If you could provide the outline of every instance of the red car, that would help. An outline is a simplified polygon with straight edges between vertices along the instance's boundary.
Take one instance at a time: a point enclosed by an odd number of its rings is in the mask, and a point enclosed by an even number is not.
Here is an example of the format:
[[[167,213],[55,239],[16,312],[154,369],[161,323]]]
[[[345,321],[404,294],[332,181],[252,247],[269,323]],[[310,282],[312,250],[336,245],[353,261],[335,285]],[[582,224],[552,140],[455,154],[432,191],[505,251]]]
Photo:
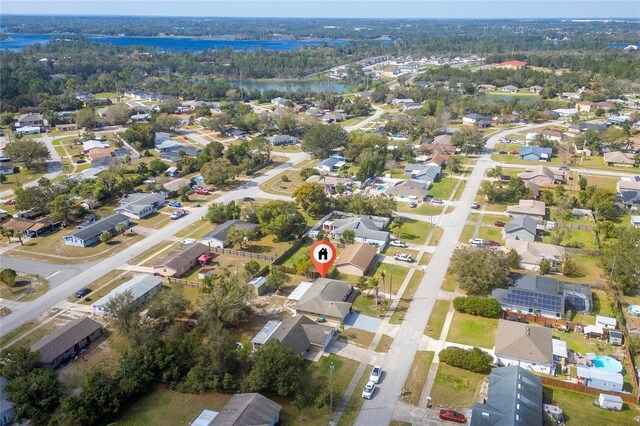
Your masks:
[[[484,243],[487,246],[491,246],[495,247],[500,246],[500,243],[496,241],[492,240],[485,240]]]
[[[502,221],[497,221],[493,224],[497,227],[505,227],[506,223]]]
[[[513,155],[517,155],[520,153],[517,151],[510,151],[509,154]]]
[[[211,193],[208,190],[204,189],[199,189],[195,191],[196,194],[201,195],[208,195]]]
[[[455,422],[460,423],[464,423],[466,422],[466,418],[464,415],[453,410],[445,409],[441,409],[439,413],[439,418],[443,420],[446,420]]]

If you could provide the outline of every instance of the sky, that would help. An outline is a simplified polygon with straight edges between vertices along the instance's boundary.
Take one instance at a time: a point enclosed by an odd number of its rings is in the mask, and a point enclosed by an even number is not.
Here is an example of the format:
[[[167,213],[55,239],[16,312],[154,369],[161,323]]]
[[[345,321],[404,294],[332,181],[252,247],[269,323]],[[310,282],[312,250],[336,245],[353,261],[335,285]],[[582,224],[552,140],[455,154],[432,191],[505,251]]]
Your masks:
[[[553,0],[496,0],[492,1],[476,0],[415,0],[411,1],[371,0],[326,1],[320,0],[275,1],[271,0],[237,0],[233,1],[195,0],[161,1],[155,0],[0,0],[0,14],[76,15],[104,15],[179,16],[274,17],[361,18],[470,18],[486,19],[517,18],[640,18],[640,0],[585,0],[575,1]]]

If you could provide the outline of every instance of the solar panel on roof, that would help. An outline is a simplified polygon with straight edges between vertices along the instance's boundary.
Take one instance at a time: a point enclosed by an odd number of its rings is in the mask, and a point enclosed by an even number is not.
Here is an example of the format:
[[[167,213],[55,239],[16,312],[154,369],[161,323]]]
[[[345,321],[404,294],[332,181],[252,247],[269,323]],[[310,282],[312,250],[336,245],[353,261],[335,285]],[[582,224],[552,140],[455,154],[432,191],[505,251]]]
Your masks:
[[[561,310],[562,302],[562,296],[542,294],[520,289],[512,289],[503,299],[504,302],[509,304],[523,306],[533,309],[558,312]]]

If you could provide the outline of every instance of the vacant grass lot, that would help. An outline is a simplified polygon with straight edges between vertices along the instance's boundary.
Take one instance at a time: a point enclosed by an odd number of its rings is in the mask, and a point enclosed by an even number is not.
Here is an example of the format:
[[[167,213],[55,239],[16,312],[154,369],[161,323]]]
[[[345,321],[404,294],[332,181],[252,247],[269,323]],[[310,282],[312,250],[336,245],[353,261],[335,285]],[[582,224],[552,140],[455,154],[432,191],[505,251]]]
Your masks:
[[[486,348],[491,348],[494,346],[497,329],[498,319],[484,318],[458,312],[455,311],[447,339],[447,341],[468,345]]]
[[[478,233],[478,237],[487,240],[491,240],[496,241],[504,245],[504,239],[502,233],[502,228],[491,226],[492,227],[485,226],[481,226]]]
[[[0,283],[0,298],[12,300],[18,300],[22,302],[33,300],[37,298],[48,291],[49,287],[47,280],[35,275],[18,273],[16,277],[16,285],[12,288],[3,283]]]
[[[484,375],[476,373],[450,366],[441,362],[438,366],[438,369],[431,392],[432,402],[435,406],[442,406],[464,412],[463,409],[469,408],[476,402],[476,398],[481,384],[485,377]]]
[[[268,193],[279,195],[290,195],[303,183],[303,179],[300,174],[300,170],[286,170],[259,186],[261,187],[259,188]]]
[[[428,203],[420,203],[417,207],[413,208],[409,207],[409,203],[402,202],[398,202],[397,207],[397,211],[407,213],[411,213],[420,215],[431,216],[436,216],[441,214],[444,208],[443,205],[432,204]]]
[[[420,401],[421,396],[433,358],[436,353],[429,351],[417,351],[409,374],[404,386],[405,393],[403,399],[407,402],[414,405],[418,405]]]
[[[424,332],[425,335],[435,339],[439,339],[443,328],[444,324],[451,302],[447,300],[436,300],[436,302],[429,318],[429,320]]]
[[[410,243],[419,244],[424,244],[426,241],[426,239],[434,225],[430,224],[430,223],[413,219],[406,219],[405,217],[401,230],[399,237],[402,240]]]
[[[640,412],[637,406],[624,404],[622,412],[607,411],[593,405],[594,396],[583,394],[562,389],[545,386],[543,388],[544,402],[562,407],[565,423],[568,426],[597,425],[632,425],[637,423],[636,416],[640,415]]]
[[[424,272],[419,270],[414,270],[413,274],[408,284],[389,321],[392,324],[398,324],[402,322],[402,319],[407,311],[415,293],[423,277]]]
[[[594,232],[589,230],[580,230],[572,229],[569,234],[569,238],[563,240],[561,245],[567,247],[575,247],[587,250],[595,250],[596,246],[596,241]],[[542,242],[551,244],[552,240],[552,237],[550,233],[546,233],[543,237]]]

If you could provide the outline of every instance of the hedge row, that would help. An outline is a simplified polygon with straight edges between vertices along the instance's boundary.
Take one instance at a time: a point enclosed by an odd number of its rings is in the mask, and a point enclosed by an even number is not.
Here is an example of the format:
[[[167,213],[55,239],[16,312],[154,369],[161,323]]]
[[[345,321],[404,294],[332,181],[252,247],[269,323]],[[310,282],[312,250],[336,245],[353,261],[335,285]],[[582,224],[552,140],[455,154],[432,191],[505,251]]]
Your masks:
[[[456,297],[453,301],[454,309],[460,312],[488,318],[494,318],[500,315],[502,308],[498,300],[493,298],[486,298],[471,296],[467,296],[465,297]]]
[[[476,347],[470,350],[453,347],[442,350],[439,354],[440,361],[455,367],[478,373],[488,373],[490,370],[490,366],[493,362],[493,357],[489,354]]]

